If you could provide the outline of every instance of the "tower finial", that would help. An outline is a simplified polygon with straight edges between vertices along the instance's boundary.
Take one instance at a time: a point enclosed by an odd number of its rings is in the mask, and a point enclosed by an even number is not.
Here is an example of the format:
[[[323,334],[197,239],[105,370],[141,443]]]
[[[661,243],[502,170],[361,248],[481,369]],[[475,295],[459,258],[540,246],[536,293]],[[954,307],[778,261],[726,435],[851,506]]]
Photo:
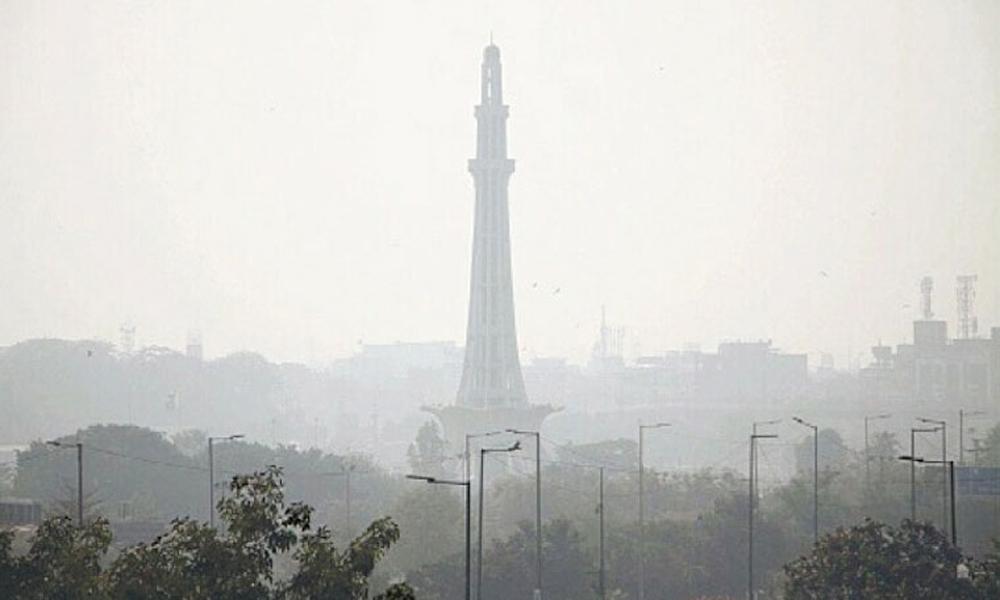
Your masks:
[[[492,45],[494,44],[493,37],[493,31],[491,28],[490,33],[490,45]]]

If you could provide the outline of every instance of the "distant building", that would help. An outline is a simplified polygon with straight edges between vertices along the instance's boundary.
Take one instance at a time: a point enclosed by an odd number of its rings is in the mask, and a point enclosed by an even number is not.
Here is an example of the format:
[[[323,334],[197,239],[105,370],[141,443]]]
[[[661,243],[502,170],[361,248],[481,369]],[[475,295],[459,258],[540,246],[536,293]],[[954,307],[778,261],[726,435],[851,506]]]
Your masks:
[[[1000,327],[994,327],[989,338],[949,339],[947,322],[939,320],[918,320],[913,323],[913,343],[899,344],[894,351],[891,346],[879,345],[872,349],[873,363],[860,371],[865,395],[870,400],[899,404],[933,406],[945,404],[951,407],[962,407],[970,410],[994,408],[1000,400]]]

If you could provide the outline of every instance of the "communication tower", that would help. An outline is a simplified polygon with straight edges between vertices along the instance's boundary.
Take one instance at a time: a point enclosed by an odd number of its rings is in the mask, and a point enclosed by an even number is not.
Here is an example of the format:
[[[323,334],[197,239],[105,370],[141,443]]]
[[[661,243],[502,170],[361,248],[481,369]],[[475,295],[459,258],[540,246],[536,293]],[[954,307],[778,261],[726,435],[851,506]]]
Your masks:
[[[974,306],[976,293],[975,286],[977,279],[977,275],[961,275],[957,277],[957,304],[958,326],[959,335],[960,339],[967,339],[974,338],[977,333],[978,325],[976,317],[974,313]]]

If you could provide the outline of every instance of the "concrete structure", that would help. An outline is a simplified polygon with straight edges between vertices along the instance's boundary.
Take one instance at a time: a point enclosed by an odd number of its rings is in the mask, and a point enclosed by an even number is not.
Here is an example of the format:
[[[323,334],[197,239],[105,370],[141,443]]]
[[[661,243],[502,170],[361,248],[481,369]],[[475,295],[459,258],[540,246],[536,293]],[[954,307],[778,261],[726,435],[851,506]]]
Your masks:
[[[1000,401],[1000,327],[993,327],[990,338],[972,338],[948,339],[947,322],[938,320],[918,320],[913,323],[913,343],[898,345],[895,349],[881,345],[872,348],[874,362],[860,372],[868,400],[878,400],[881,406],[896,405],[951,409],[982,410],[994,409]]]
[[[477,124],[476,158],[470,160],[468,167],[475,184],[474,234],[465,356],[458,394],[454,406],[426,408],[441,420],[447,438],[453,449],[463,447],[465,434],[497,429],[513,428],[537,430],[546,416],[554,410],[548,406],[533,406],[528,403],[518,354],[514,310],[509,228],[508,181],[514,170],[514,161],[507,156],[506,125],[509,109],[503,102],[502,73],[499,48],[491,43],[484,51],[481,73],[481,102],[475,109]]]

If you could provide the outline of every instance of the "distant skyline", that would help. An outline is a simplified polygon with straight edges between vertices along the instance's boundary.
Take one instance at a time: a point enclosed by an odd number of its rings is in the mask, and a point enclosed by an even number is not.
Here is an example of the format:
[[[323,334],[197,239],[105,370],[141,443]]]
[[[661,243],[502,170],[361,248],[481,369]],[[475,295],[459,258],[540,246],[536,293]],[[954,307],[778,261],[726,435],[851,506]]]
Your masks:
[[[997,2],[678,3],[468,2],[263,3],[254,1],[50,4],[15,0],[0,5],[0,346],[38,337],[117,339],[121,322],[137,325],[137,343],[183,348],[188,330],[201,331],[207,358],[249,349],[277,361],[324,362],[353,353],[359,343],[465,339],[474,187],[465,166],[474,149],[481,52],[491,33],[503,50],[510,156],[518,162],[510,184],[511,236],[518,337],[524,356],[565,356],[582,363],[597,336],[602,303],[611,322],[627,327],[626,354],[656,354],[694,341],[709,351],[720,341],[770,339],[783,351],[834,354],[839,367],[880,340],[894,345],[908,340],[919,311],[919,279],[935,277],[934,311],[955,334],[955,276],[977,273],[980,334],[1000,324],[1000,15]]]

